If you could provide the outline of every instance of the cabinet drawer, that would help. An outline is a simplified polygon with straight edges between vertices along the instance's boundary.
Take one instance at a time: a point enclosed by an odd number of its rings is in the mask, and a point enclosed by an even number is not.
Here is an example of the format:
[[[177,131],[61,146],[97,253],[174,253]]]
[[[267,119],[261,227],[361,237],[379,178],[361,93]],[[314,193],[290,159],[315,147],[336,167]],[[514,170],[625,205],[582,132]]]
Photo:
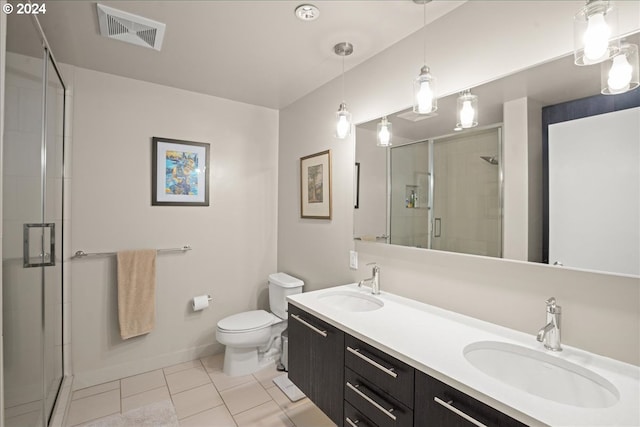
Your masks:
[[[371,383],[350,369],[345,367],[345,380],[344,397],[346,401],[363,414],[365,414],[376,426],[383,427],[409,427],[413,426],[413,411],[392,397],[388,395]]]
[[[414,368],[371,346],[358,339],[347,334],[345,337],[345,366],[362,376],[386,393],[397,399],[409,408],[413,408],[414,400]]]
[[[359,411],[352,406],[352,405],[345,401],[344,404],[344,427],[377,427],[375,424]]]
[[[483,425],[490,427],[525,427],[526,425],[448,385],[437,380],[421,372],[416,371],[416,383],[415,423],[421,427],[438,427],[442,426],[453,427],[469,427]]]

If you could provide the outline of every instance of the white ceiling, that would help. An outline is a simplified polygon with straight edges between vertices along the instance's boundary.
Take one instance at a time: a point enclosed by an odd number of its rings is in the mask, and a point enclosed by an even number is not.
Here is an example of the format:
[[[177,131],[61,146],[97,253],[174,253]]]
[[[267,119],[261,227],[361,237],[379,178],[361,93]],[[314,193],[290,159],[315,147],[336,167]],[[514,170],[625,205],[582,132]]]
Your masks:
[[[340,75],[342,71],[342,58],[333,53],[333,45],[346,40],[354,45],[354,53],[344,61],[347,70],[366,60],[423,27],[423,7],[411,0],[361,0],[269,1],[265,0],[205,1],[106,1],[102,4],[167,24],[161,52],[100,36],[95,1],[47,1],[47,11],[39,19],[58,62],[253,104],[278,109],[286,106]],[[25,52],[24,46],[20,46],[21,33],[29,28],[18,23],[17,15],[10,15],[8,26],[8,47],[10,51]],[[465,1],[435,0],[426,5],[427,22],[432,21],[461,5]],[[319,19],[303,23],[294,14],[295,7],[304,3],[314,3],[320,10]]]

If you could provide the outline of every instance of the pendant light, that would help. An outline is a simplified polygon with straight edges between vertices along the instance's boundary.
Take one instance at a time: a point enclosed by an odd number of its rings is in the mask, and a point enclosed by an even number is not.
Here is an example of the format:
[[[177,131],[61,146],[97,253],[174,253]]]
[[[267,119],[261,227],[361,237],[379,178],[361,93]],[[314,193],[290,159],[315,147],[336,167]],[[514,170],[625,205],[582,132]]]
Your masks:
[[[388,147],[392,145],[391,141],[392,135],[392,124],[388,121],[387,116],[384,116],[381,121],[377,125],[377,146],[384,147]]]
[[[618,53],[619,49],[619,42],[611,39],[615,32],[617,24],[617,11],[608,0],[587,0],[586,4],[574,17],[574,61],[576,65],[587,65],[599,63],[610,59]]]
[[[640,85],[638,45],[623,43],[618,54],[610,61],[602,62],[601,69],[601,93],[607,95],[613,95],[623,93],[635,89]]]
[[[426,5],[430,0],[414,0],[414,2],[423,5],[423,30],[424,34],[423,57],[423,65],[420,70],[418,77],[414,79],[413,88],[414,99],[413,104],[413,112],[420,114],[429,114],[434,113],[437,109],[437,97],[435,79],[432,75],[429,68],[426,64]]]
[[[455,127],[465,129],[474,127],[478,125],[478,98],[476,95],[472,95],[470,89],[461,92],[457,100],[458,122]]]
[[[344,103],[345,83],[344,85],[345,75],[344,65],[345,57],[353,54],[353,45],[348,42],[343,42],[335,45],[334,50],[335,54],[342,57],[342,90],[343,100],[340,104],[336,116],[336,129],[335,136],[340,139],[345,139],[351,134],[351,114],[348,110],[345,101]]]

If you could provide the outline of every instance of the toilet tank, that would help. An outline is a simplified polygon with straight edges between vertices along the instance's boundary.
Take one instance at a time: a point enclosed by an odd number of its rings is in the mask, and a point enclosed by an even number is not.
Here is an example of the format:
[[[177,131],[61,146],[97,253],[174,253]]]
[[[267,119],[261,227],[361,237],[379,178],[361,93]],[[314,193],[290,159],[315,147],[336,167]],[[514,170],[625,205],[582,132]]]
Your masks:
[[[287,319],[287,296],[301,293],[304,282],[301,280],[281,272],[279,273],[270,274],[268,279],[270,311],[281,319]]]

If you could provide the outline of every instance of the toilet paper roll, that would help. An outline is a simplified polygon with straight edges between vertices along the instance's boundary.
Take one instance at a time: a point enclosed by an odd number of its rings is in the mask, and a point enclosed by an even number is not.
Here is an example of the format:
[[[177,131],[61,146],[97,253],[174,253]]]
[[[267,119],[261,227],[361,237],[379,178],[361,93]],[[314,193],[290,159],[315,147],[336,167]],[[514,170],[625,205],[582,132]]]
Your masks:
[[[199,311],[204,309],[208,307],[209,305],[209,296],[207,295],[200,295],[202,296],[197,296],[193,298],[192,302],[192,306],[194,311]]]

